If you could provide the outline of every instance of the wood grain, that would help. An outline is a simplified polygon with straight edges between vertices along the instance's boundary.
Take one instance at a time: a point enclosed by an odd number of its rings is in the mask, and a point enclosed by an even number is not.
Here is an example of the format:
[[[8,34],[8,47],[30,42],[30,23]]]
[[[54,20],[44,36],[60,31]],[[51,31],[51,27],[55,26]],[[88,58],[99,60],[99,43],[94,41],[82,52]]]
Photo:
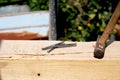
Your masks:
[[[53,52],[47,53],[47,50],[44,51],[40,49],[42,48],[59,42],[61,41],[51,41],[43,40],[39,41],[21,40],[3,40],[2,42],[1,40],[0,56],[1,58],[5,58],[6,57],[14,59],[21,58],[25,59],[25,58],[29,59],[28,58],[32,59],[30,58],[37,59],[35,58],[46,59],[63,59],[61,60],[65,59],[80,60],[87,59],[87,60],[89,59],[94,60],[93,53],[96,42],[65,42],[66,44],[69,43],[77,43],[77,46],[75,47],[58,48],[57,48],[52,51]],[[119,55],[120,49],[119,50],[120,45],[120,42],[118,41],[116,41],[114,42],[106,48],[105,55],[104,59],[120,59],[120,53]]]
[[[120,80],[120,53],[119,55],[120,49],[119,50],[120,44],[120,42],[118,41],[113,42],[111,45],[106,48],[105,57],[102,59],[97,59],[93,57],[94,46],[96,42],[77,42],[76,41],[77,45],[76,47],[63,48],[59,48],[54,50],[50,53],[47,53],[47,51],[42,51],[41,48],[52,44],[60,42],[61,41],[22,41],[20,40],[16,41],[7,40],[0,42],[1,47],[0,48],[0,80]],[[65,42],[66,44],[69,43],[75,43],[73,42]]]
[[[1,80],[120,80],[120,61],[112,60],[113,61],[101,60],[0,60],[0,72]]]

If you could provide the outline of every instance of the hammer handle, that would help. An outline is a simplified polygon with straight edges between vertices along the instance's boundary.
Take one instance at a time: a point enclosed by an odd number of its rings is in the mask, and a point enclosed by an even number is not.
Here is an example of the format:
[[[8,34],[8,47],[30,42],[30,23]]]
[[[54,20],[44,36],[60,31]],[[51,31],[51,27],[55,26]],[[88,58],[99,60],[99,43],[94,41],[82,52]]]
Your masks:
[[[105,45],[106,41],[108,38],[110,34],[114,28],[117,21],[120,15],[120,0],[112,16],[105,29],[102,35],[99,40],[99,42],[101,45]]]

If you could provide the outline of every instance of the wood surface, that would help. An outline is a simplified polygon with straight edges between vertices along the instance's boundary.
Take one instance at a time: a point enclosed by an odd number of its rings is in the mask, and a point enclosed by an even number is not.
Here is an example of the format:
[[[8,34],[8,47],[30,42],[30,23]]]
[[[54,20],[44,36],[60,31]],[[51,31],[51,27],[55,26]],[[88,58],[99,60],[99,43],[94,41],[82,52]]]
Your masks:
[[[95,44],[97,42],[76,42],[78,46],[74,47],[60,48],[54,50],[50,53],[47,53],[47,51],[42,51],[41,48],[48,46],[52,44],[60,42],[61,41],[41,41],[15,40],[11,41],[11,40],[0,41],[0,80],[120,80],[120,53],[119,55],[120,49],[120,42],[118,41],[113,42],[113,43],[106,48],[105,57],[102,59],[97,59],[93,57],[93,53]],[[66,44],[69,43],[76,43],[74,42],[65,42]]]

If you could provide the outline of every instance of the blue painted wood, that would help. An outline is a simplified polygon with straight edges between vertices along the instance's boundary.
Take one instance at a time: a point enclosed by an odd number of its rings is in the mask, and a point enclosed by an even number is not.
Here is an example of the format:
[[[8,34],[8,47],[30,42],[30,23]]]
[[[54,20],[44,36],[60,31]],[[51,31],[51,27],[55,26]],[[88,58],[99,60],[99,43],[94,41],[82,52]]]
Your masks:
[[[39,33],[43,35],[46,35],[48,33],[49,25],[49,12],[47,11],[39,11],[35,12],[28,12],[23,14],[19,13],[21,14],[8,15],[4,16],[0,16],[0,32],[14,32],[27,31]]]

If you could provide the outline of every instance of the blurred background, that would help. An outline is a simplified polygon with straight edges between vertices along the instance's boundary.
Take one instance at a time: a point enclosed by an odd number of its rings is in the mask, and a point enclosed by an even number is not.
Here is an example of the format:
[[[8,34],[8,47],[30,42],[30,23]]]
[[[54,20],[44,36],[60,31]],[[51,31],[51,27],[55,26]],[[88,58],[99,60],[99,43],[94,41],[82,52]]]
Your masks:
[[[55,7],[57,13],[55,14],[57,15],[56,20],[57,20],[56,22],[57,40],[61,40],[76,41],[96,41],[98,35],[102,34],[107,24],[111,17],[113,12],[119,1],[120,0],[53,0],[56,1],[57,7],[56,5],[56,9]],[[0,14],[1,16],[7,14],[13,14],[14,11],[14,13],[25,12],[42,11],[49,11],[49,1],[51,0],[0,0]],[[120,34],[120,18],[116,24],[115,28],[111,34],[113,34],[114,35],[116,40],[119,40]],[[48,39],[48,33],[47,30],[43,39]],[[16,7],[16,10],[12,11],[9,9]],[[41,35],[39,35],[39,37],[35,39],[41,39],[40,37]],[[25,34],[28,32],[22,32]],[[7,5],[7,10],[6,8]]]

